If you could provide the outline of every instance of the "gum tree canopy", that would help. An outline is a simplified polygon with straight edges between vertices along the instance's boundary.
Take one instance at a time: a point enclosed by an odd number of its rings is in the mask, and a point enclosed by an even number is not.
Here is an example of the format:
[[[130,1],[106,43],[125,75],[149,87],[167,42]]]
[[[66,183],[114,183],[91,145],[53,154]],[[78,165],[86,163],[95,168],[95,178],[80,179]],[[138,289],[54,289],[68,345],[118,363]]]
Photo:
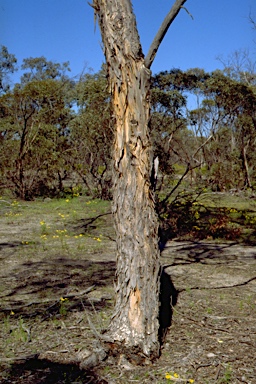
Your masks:
[[[143,54],[135,18],[130,0],[94,0],[92,5],[100,28],[108,71],[109,81],[116,127],[114,143],[113,186],[113,211],[117,240],[116,302],[114,312],[108,332],[112,340],[136,351],[141,351],[150,358],[157,357],[159,353],[159,312],[160,268],[158,240],[158,222],[155,210],[154,195],[151,180],[153,158],[148,128],[150,109],[150,90],[151,66],[158,48],[169,27],[179,12],[186,0],[177,0],[164,20],[154,40],[146,57]]]

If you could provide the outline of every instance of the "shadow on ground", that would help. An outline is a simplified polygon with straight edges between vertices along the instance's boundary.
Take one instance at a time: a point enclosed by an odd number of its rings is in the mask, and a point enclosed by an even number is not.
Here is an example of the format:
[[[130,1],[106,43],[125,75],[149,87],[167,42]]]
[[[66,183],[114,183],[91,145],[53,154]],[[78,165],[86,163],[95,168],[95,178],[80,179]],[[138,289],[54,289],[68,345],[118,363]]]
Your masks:
[[[113,281],[115,277],[115,261],[104,261],[100,262],[88,260],[76,260],[65,257],[61,257],[53,260],[46,259],[36,262],[30,261],[20,264],[15,271],[12,270],[8,275],[2,276],[2,283],[6,287],[1,297],[5,300],[1,300],[0,313],[8,313],[11,309],[17,315],[28,316],[32,317],[46,312],[52,314],[59,310],[60,298],[67,297],[72,297],[72,305],[78,307],[85,306],[91,309],[92,305],[86,301],[86,295],[80,295],[91,287],[98,289],[113,285]],[[94,302],[95,309],[100,309],[106,305],[105,299]]]
[[[23,245],[21,241],[13,241],[11,242],[4,242],[0,243],[0,251],[5,249],[6,248],[13,248]]]
[[[173,261],[174,262],[168,266],[196,263],[209,264],[224,264],[240,261],[244,263],[252,261],[256,259],[256,246],[242,244],[235,242],[229,242],[221,243],[202,241],[169,241],[165,246],[163,250],[165,255],[171,254]]]
[[[160,291],[159,300],[160,304],[159,309],[159,336],[160,344],[163,345],[169,328],[172,324],[173,308],[177,303],[178,297],[178,292],[175,287],[173,283],[170,275],[166,273],[163,268],[160,279]]]
[[[44,359],[40,361],[36,356],[25,360],[14,362],[10,368],[3,372],[3,378],[1,381],[2,384],[15,384],[64,384],[73,383],[82,384],[107,384],[107,381],[101,378],[92,370],[80,370],[77,364],[61,364],[52,362]]]
[[[174,269],[180,267],[180,271],[185,268],[187,273],[191,272],[186,279],[186,285],[189,284],[189,290],[206,289],[221,289],[244,286],[256,280],[256,276],[253,272],[256,258],[256,251],[255,246],[250,246],[234,242],[218,243],[198,241],[174,241],[168,242],[162,254],[162,263],[167,273],[172,274]],[[198,266],[198,272],[204,268],[205,275],[209,274],[208,279],[208,285],[203,286],[191,285],[192,270]],[[218,269],[221,277],[214,287],[212,284],[214,279],[212,277]],[[243,270],[244,265],[248,266],[247,273],[240,274],[238,270]],[[188,288],[187,286],[178,290],[179,294]],[[225,273],[223,269],[225,267]]]

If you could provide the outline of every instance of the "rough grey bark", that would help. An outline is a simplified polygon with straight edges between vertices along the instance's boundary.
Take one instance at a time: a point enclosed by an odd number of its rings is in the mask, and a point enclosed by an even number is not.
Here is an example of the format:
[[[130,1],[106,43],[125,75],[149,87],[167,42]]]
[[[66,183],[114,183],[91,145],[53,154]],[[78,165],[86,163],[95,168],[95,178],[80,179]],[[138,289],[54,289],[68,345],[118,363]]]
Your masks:
[[[109,81],[116,127],[114,144],[113,185],[113,211],[117,240],[116,302],[115,309],[108,332],[113,341],[121,342],[127,347],[134,347],[152,358],[159,356],[159,322],[160,256],[158,245],[158,222],[155,210],[154,196],[150,180],[153,159],[148,127],[150,107],[150,84],[151,72],[145,65],[145,61],[142,51],[135,18],[130,0],[94,0],[93,5],[100,27],[108,69]],[[186,2],[178,0],[177,4]]]

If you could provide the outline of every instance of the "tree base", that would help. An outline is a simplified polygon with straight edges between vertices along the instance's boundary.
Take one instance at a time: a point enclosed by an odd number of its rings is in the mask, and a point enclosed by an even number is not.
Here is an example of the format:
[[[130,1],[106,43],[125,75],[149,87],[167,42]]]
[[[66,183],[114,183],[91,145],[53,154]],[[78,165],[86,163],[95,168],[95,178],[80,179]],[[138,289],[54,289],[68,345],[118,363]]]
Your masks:
[[[158,358],[159,358],[159,353],[155,356],[151,356],[149,357],[144,354],[139,347],[127,347],[123,345],[125,344],[118,342],[104,342],[104,348],[108,350],[108,354],[107,352],[108,357],[113,357],[116,361],[117,359],[118,364],[122,364],[122,361],[126,361],[130,364],[136,366],[142,366],[151,364],[152,362]]]

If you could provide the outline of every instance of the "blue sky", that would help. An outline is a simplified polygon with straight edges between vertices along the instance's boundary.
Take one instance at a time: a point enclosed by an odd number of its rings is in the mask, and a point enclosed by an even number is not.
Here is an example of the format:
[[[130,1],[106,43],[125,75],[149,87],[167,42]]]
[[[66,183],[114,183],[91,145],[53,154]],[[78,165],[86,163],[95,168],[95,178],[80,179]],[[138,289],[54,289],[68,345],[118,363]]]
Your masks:
[[[98,26],[95,32],[93,10],[88,4],[87,0],[0,0],[0,44],[8,47],[9,52],[15,54],[20,66],[24,58],[44,56],[49,60],[60,62],[69,61],[73,76],[78,75],[85,69],[91,68],[95,71],[99,70],[104,60]],[[248,49],[255,61],[256,51],[256,32],[249,23],[248,18],[250,11],[256,20],[256,0],[187,0],[185,6],[193,17],[193,21],[186,11],[182,10],[170,28],[159,50],[152,68],[153,73],[174,68],[186,69],[196,67],[204,68],[207,72],[223,66],[216,58],[220,55],[226,57],[236,50],[243,49]],[[146,54],[151,43],[162,21],[174,2],[174,0],[134,0],[133,4],[144,54]]]

